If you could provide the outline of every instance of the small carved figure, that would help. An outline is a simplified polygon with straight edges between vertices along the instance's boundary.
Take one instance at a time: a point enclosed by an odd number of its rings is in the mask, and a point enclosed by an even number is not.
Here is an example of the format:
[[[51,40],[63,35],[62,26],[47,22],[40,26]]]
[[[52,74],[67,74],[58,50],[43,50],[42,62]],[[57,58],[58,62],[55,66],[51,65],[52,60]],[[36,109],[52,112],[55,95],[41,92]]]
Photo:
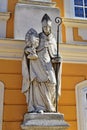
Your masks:
[[[26,54],[28,54],[27,58],[30,59],[37,59],[38,57],[38,55],[36,53],[36,49],[39,45],[39,36],[37,32],[32,28],[27,32],[27,33],[25,37],[26,47],[27,45]],[[36,42],[33,42],[34,41]]]

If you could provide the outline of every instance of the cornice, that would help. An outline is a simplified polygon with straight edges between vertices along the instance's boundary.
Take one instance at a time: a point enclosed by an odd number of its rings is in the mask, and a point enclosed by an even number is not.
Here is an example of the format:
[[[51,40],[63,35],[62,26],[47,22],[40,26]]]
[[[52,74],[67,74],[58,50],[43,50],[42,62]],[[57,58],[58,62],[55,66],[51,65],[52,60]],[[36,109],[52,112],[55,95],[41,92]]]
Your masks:
[[[74,45],[61,43],[60,46],[60,53],[63,59],[63,62],[70,63],[83,63],[87,64],[87,46],[85,45]],[[24,45],[25,47],[25,42],[22,40],[6,39],[0,39],[0,59],[5,59],[18,60],[22,60]]]
[[[24,41],[11,39],[0,39],[0,58],[3,59],[8,59],[17,60],[15,59],[20,60],[21,60],[23,52],[24,45]]]
[[[38,5],[43,6],[48,6],[55,7],[56,6],[56,2],[47,2],[36,0],[38,1],[26,0],[18,0],[19,3],[26,4]]]
[[[62,20],[65,26],[76,27],[83,27],[87,28],[87,20],[83,19],[79,19],[71,18],[62,18]]]
[[[7,21],[10,17],[10,12],[0,12],[0,20],[6,20]]]
[[[74,63],[83,63],[87,64],[87,46],[85,45],[77,45],[73,44],[75,45],[71,44],[60,44],[60,51],[63,58],[64,63],[65,62]]]

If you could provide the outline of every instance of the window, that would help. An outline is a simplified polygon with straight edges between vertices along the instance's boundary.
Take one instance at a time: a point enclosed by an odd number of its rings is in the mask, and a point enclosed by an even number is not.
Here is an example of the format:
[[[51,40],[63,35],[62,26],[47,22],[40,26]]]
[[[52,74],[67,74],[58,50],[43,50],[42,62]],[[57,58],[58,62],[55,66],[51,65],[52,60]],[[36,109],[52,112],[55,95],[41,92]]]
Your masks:
[[[78,130],[87,130],[87,80],[83,81],[76,85],[76,99],[77,113],[77,118],[78,126]]]
[[[86,18],[87,18],[87,0],[74,0],[74,7],[75,15],[74,13],[75,17]]]
[[[4,85],[0,80],[0,130],[2,130],[2,126],[3,118],[3,109],[4,97]]]

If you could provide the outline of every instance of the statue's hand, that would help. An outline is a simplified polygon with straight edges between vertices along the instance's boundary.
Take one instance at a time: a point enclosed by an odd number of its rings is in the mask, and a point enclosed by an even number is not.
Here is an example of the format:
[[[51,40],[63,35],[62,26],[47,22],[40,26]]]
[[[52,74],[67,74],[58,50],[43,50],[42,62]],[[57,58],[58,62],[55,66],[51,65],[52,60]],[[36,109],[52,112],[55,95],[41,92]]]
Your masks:
[[[60,57],[56,57],[52,59],[52,63],[58,63],[62,62],[62,58]]]
[[[29,54],[27,57],[28,59],[33,60],[37,60],[38,59],[38,55],[36,54]]]
[[[30,48],[25,48],[24,51],[27,55],[28,54],[30,53]]]

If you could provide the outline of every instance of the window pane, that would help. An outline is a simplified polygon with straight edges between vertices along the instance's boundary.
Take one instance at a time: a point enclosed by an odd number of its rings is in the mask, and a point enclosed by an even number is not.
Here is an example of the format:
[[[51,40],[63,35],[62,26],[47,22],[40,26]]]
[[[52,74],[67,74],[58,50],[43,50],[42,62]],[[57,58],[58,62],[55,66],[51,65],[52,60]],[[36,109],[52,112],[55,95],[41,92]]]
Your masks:
[[[76,5],[80,5],[83,6],[83,0],[74,0],[74,4]],[[86,1],[87,1],[87,0],[84,0]]]
[[[84,17],[84,15],[83,8],[79,7],[75,7],[75,16],[78,17]]]
[[[84,3],[86,7],[87,5],[87,0],[84,0]]]
[[[87,8],[85,8],[85,16],[87,19]]]

